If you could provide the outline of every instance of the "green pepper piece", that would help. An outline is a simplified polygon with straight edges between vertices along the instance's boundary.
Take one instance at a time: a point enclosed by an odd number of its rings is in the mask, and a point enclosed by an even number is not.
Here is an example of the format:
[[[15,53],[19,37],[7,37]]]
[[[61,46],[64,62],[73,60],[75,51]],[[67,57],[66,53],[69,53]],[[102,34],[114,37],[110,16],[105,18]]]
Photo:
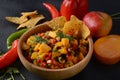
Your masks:
[[[27,31],[27,28],[23,28],[25,29],[22,29],[13,33],[10,35],[9,36],[7,39],[7,48],[10,49],[13,41],[19,38],[20,38],[20,37],[23,33]]]
[[[65,61],[60,55],[58,58],[59,63],[65,63]]]

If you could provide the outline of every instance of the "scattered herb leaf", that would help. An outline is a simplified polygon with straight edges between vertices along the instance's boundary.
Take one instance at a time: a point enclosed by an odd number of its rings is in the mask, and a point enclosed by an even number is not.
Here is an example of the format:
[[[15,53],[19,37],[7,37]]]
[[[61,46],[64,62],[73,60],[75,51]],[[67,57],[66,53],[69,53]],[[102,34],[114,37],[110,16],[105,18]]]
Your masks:
[[[72,36],[64,34],[63,33],[59,31],[59,32],[56,33],[58,37],[59,36],[61,38],[67,38],[72,41],[75,39],[72,37]]]
[[[21,72],[20,74],[20,72],[17,68],[13,67],[9,67],[6,71],[1,77],[0,75],[0,80],[1,80],[8,74],[11,76],[4,80],[14,80],[14,76],[15,74],[19,74],[22,79],[23,80],[25,80],[25,78],[22,74]]]
[[[34,41],[36,42],[43,43],[48,43],[47,40],[42,38],[37,35],[33,36],[35,37]]]

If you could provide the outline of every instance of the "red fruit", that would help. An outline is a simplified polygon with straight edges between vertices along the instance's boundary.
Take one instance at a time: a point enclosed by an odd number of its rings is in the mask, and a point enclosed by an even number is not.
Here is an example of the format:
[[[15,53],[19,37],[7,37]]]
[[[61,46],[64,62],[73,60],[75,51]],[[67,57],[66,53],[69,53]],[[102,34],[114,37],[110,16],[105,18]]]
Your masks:
[[[112,24],[112,19],[110,15],[104,12],[97,11],[93,11],[88,13],[84,16],[83,21],[86,25],[87,25],[91,32],[91,35],[94,37],[98,37],[96,38],[104,36],[108,34],[109,34],[110,30],[111,32]]]
[[[61,5],[60,10],[60,14],[61,16],[65,16],[67,20],[69,20],[71,15],[77,15],[77,11],[78,5],[77,0],[64,0]]]
[[[71,15],[74,15],[80,19],[82,19],[84,15],[88,12],[88,0],[63,0],[62,5],[61,3],[60,14],[61,16],[65,16],[67,20],[69,20]]]
[[[84,15],[88,13],[88,0],[76,0],[78,1],[78,5],[77,16],[79,19],[83,19],[84,16],[86,16]]]

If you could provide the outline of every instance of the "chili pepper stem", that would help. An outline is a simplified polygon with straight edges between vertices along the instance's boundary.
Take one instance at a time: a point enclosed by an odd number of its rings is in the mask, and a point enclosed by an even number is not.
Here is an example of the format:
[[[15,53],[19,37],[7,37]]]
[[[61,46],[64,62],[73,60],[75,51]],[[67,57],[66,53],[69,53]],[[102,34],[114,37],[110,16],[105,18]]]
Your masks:
[[[120,19],[120,17],[112,17],[112,19]]]
[[[119,15],[120,17],[120,12],[116,13],[111,15],[112,19],[120,19]]]
[[[112,17],[120,15],[120,12],[116,13],[111,15]]]

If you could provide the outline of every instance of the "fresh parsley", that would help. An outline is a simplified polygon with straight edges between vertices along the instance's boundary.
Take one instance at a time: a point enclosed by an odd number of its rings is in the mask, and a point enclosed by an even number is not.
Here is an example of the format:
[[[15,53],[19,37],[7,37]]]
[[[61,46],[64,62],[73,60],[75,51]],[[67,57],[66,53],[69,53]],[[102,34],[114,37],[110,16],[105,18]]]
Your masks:
[[[2,76],[0,76],[0,80],[3,80],[4,76],[5,77],[7,78],[4,80],[15,80],[14,75],[16,75],[16,74],[20,76],[22,79],[23,80],[25,80],[25,78],[21,72],[15,67],[8,67],[8,68]],[[11,77],[7,77],[7,74],[11,75],[9,76]]]
[[[47,40],[43,38],[38,36],[38,35],[33,36],[35,37],[34,41],[36,42],[43,43],[48,43],[48,41]]]
[[[59,31],[56,33],[58,37],[59,36],[61,38],[67,38],[72,41],[75,39],[72,37],[72,36],[64,34],[61,32]]]

